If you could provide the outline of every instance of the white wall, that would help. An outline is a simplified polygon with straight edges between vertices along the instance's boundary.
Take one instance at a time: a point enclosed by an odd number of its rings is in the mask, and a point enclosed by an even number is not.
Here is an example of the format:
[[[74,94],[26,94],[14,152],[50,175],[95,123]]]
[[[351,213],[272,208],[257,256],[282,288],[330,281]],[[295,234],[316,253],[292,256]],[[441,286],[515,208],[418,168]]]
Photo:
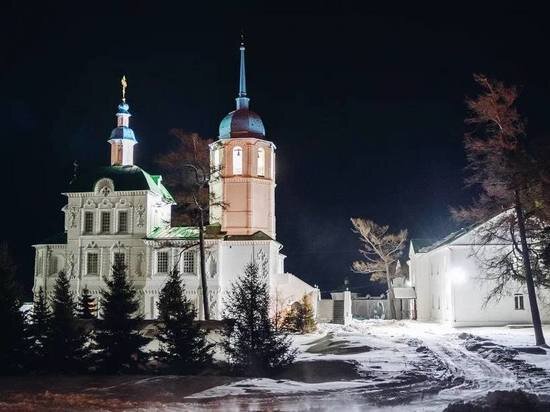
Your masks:
[[[500,325],[518,323],[531,323],[531,317],[528,298],[525,286],[511,282],[507,286],[505,293],[498,301],[493,300],[484,305],[489,292],[494,285],[493,281],[486,279],[480,261],[473,254],[472,246],[467,244],[471,237],[462,237],[448,244],[426,253],[410,253],[410,278],[417,295],[417,319],[423,321],[444,322],[456,326]],[[543,301],[539,300],[539,307],[543,321],[550,322],[550,291],[540,291]],[[524,310],[515,310],[514,294],[523,294]],[[483,256],[488,257],[495,254],[499,247],[495,246],[485,246]]]

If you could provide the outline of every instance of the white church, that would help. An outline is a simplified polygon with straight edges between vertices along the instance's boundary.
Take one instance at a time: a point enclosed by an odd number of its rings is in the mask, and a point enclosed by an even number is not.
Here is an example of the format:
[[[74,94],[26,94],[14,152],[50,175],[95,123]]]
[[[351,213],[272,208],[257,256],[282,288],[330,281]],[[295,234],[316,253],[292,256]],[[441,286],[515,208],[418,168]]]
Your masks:
[[[171,208],[175,202],[168,189],[163,185],[162,176],[150,174],[133,163],[133,148],[137,140],[130,126],[130,114],[123,87],[122,101],[116,114],[117,124],[109,136],[111,164],[76,176],[66,193],[67,203],[62,209],[64,216],[64,236],[35,245],[34,294],[41,286],[47,294],[52,292],[59,271],[64,270],[70,279],[73,293],[78,296],[86,287],[99,304],[99,295],[114,263],[124,262],[139,295],[142,312],[147,320],[156,318],[158,296],[174,264],[179,268],[188,296],[199,310],[199,317],[203,313],[198,251],[197,243],[198,227],[171,227]],[[245,66],[245,47],[240,45],[240,78],[236,109],[224,117],[219,126],[219,139],[210,145],[210,162],[219,175],[211,184],[210,223],[205,241],[208,300],[211,319],[220,319],[223,311],[223,297],[237,277],[242,274],[244,266],[253,259],[266,262],[269,272],[269,283],[272,296],[281,305],[289,305],[308,294],[316,302],[319,291],[284,269],[285,256],[281,252],[283,246],[276,239],[275,201],[276,173],[275,144],[267,139],[262,119],[250,109],[246,89]]]
[[[471,326],[494,326],[514,324],[532,324],[531,314],[526,286],[516,282],[508,283],[501,298],[497,300],[491,300],[485,304],[488,294],[496,284],[494,280],[486,275],[484,261],[500,255],[511,248],[511,241],[506,242],[483,244],[480,240],[480,230],[494,219],[499,219],[502,215],[497,215],[491,220],[454,233],[435,243],[412,239],[409,251],[409,284],[416,292],[416,300],[411,302],[411,309],[417,320],[444,323],[454,327]],[[543,323],[550,323],[550,290],[538,289],[539,312]],[[506,239],[506,233],[499,238]]]

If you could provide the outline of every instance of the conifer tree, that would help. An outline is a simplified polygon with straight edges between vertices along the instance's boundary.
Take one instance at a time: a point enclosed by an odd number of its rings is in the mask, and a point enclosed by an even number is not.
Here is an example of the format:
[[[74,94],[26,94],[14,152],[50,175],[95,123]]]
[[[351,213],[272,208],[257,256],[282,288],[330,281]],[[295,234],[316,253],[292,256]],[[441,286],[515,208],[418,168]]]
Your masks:
[[[283,328],[291,332],[297,332],[303,334],[313,332],[316,327],[316,321],[315,323],[313,308],[307,295],[303,295],[301,302],[297,302],[293,305],[283,321]]]
[[[226,311],[223,316],[227,319],[227,325],[223,335],[222,346],[228,357],[230,363],[237,373],[255,376],[261,376],[291,364],[295,359],[296,351],[292,349],[290,339],[286,334],[278,332],[269,316],[269,292],[265,274],[261,275],[258,264],[252,261],[244,268],[244,274],[232,286],[225,301]]]
[[[70,289],[70,283],[65,273],[62,270],[58,275],[54,289],[52,304],[51,331],[48,348],[48,354],[49,368],[51,371],[66,372],[75,372],[83,368],[87,360],[88,348],[86,344],[87,337],[82,328],[79,326],[76,314],[76,303]]]
[[[82,291],[79,301],[78,310],[78,314],[80,319],[94,319],[96,310],[95,302],[86,286]]]
[[[159,316],[159,330],[158,339],[160,343],[160,350],[156,353],[156,357],[160,362],[168,365],[175,373],[184,374],[194,373],[210,363],[212,359],[211,349],[213,345],[208,343],[205,338],[206,334],[195,321],[196,311],[193,305],[185,295],[185,290],[182,284],[180,275],[177,270],[173,270],[161,292],[158,304]]]
[[[107,288],[101,291],[101,301],[102,318],[98,320],[95,335],[98,363],[100,370],[111,373],[136,370],[140,363],[147,361],[148,355],[141,349],[151,340],[141,334],[139,330],[139,325],[143,318],[138,312],[139,303],[136,297],[137,293],[133,285],[126,276],[126,266],[122,264],[115,264],[112,268],[112,277],[105,280]]]
[[[48,349],[50,345],[51,333],[51,321],[52,315],[45,296],[44,290],[41,286],[34,301],[32,312],[30,316],[30,322],[28,326],[30,357],[34,369],[43,370],[47,367]]]
[[[9,254],[6,243],[0,243],[0,320],[2,327],[2,334],[0,338],[0,374],[8,374],[20,372],[23,368],[24,356],[26,350],[25,339],[25,319],[24,315],[20,310],[21,305],[20,292],[19,288],[15,280],[15,266]]]

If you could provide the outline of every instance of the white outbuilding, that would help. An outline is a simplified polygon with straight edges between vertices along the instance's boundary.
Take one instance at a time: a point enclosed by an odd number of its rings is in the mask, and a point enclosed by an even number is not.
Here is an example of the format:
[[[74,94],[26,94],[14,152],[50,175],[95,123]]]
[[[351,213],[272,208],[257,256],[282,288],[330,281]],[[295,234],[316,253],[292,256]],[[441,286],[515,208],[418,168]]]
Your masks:
[[[411,311],[416,313],[416,319],[423,321],[432,321],[446,323],[456,327],[467,326],[482,326],[516,324],[531,324],[531,316],[526,286],[516,282],[508,282],[500,298],[487,301],[487,296],[497,283],[485,271],[483,261],[497,255],[512,247],[510,242],[496,243],[481,246],[479,233],[489,221],[451,234],[442,240],[429,245],[423,240],[411,240],[409,252],[409,281],[416,293],[416,300],[412,303]],[[543,322],[550,322],[550,291],[539,289],[539,310]]]

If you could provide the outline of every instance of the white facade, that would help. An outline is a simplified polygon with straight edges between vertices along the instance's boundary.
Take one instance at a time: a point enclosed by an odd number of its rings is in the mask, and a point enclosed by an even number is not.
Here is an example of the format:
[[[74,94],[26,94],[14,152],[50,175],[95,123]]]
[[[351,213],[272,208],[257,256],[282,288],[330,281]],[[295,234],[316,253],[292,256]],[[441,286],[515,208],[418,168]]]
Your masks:
[[[481,250],[477,238],[478,227],[450,237],[449,239],[431,247],[419,249],[412,240],[409,255],[410,285],[416,289],[416,318],[421,321],[431,321],[448,323],[453,326],[481,326],[515,324],[527,324],[532,322],[527,291],[524,285],[512,282],[507,285],[504,296],[498,301],[492,300],[485,304],[489,292],[494,286],[494,281],[488,280],[484,273],[483,264],[479,259],[480,253],[485,259],[500,253],[502,249],[512,247],[508,245],[484,245]],[[550,322],[550,290],[539,290],[539,309],[543,322]]]

